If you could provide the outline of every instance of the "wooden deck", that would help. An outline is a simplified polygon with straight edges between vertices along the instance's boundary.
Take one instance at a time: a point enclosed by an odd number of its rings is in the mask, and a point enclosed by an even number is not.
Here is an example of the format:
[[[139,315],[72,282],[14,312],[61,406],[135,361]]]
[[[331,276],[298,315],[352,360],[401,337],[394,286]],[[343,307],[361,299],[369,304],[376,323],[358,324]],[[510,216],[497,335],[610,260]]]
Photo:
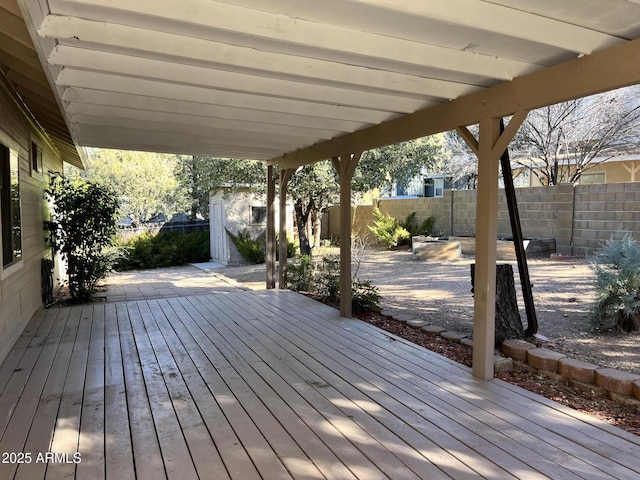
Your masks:
[[[640,438],[500,381],[482,382],[473,378],[469,369],[359,321],[340,318],[336,311],[289,291],[235,291],[204,295],[110,303],[48,310],[37,314],[0,368],[0,479],[80,478],[85,479],[264,479],[307,478],[348,479],[483,478],[640,479]],[[59,455],[47,460],[46,451]]]

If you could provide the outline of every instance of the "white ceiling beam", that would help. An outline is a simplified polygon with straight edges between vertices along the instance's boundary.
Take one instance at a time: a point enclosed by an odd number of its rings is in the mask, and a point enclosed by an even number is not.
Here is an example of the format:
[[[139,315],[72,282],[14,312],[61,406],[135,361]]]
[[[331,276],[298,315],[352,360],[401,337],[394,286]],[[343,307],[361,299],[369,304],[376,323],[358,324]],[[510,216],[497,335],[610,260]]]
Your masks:
[[[211,63],[225,65],[227,69],[238,68],[265,76],[281,77],[285,71],[288,79],[316,83],[325,82],[337,86],[343,85],[351,88],[391,93],[395,92],[399,96],[414,96],[418,98],[436,98],[449,99],[478,90],[476,86],[388,71],[367,67],[296,55],[289,52],[279,53],[225,43],[199,40],[189,36],[165,34],[151,30],[103,22],[91,22],[95,28],[86,28],[81,32],[75,29],[77,21],[71,22],[69,17],[62,22],[62,28],[52,38],[68,41],[76,37],[82,42],[105,44],[115,47],[166,56],[175,55],[185,58],[195,58]],[[48,16],[39,29],[39,35],[48,35],[47,31],[50,20]],[[130,2],[134,9],[138,7],[138,2]]]
[[[386,112],[308,102],[223,91],[192,86],[174,85],[166,82],[111,75],[64,68],[56,78],[56,85],[63,87],[69,86],[157,97],[162,98],[198,102],[208,104],[252,109],[289,114],[295,114],[328,118],[344,119],[352,121],[374,124],[396,116]]]
[[[293,115],[241,108],[229,107],[177,100],[165,99],[154,97],[80,88],[69,87],[63,93],[62,100],[71,103],[71,108],[80,104],[88,104],[88,109],[97,106],[107,106],[120,107],[183,115],[191,115],[216,119],[245,121],[248,119],[256,123],[300,127],[311,129],[347,131],[357,130],[368,125],[363,123],[340,120],[298,115]]]
[[[135,131],[110,127],[90,129],[85,127],[83,131],[78,133],[78,142],[82,145],[90,147],[160,152],[167,153],[198,154],[227,157],[236,157],[262,160],[274,155],[277,149],[267,148],[242,147],[232,143],[210,141],[205,137],[200,137],[195,135],[173,134],[169,135],[165,133],[155,135],[142,131]]]
[[[640,67],[638,63],[628,61],[633,58],[640,58],[640,38],[527,75],[468,96],[392,120],[271,159],[267,164],[278,164],[282,168],[295,168],[301,165],[342,155],[346,153],[363,151],[453,129],[460,126],[478,123],[482,118],[507,116],[521,110],[529,110],[622,87],[640,83]]]
[[[87,104],[73,104],[69,105],[68,111],[69,118],[72,123],[79,123],[78,116],[90,115],[107,119],[112,117],[118,119],[140,121],[141,125],[148,121],[156,121],[177,126],[192,127],[205,127],[211,129],[221,129],[231,131],[241,131],[247,134],[265,134],[264,140],[268,141],[270,135],[277,135],[307,139],[328,139],[345,132],[334,130],[314,130],[301,127],[283,126],[259,123],[249,121],[213,119],[209,117],[202,117],[191,115],[185,115],[127,108],[106,106],[99,106]]]
[[[47,60],[50,64],[81,69],[94,70],[114,74],[153,79],[161,78],[165,81],[183,85],[195,85],[212,88],[300,100],[372,109],[400,113],[409,113],[418,109],[425,102],[400,96],[333,87],[329,85],[317,85],[222,70],[206,67],[178,64],[174,62],[163,61],[69,46],[58,45]]]
[[[483,30],[576,52],[586,54],[621,43],[624,39],[575,25],[482,0],[437,0],[406,2],[394,0],[349,0],[351,1],[427,18],[445,23]]]
[[[204,138],[209,142],[229,144],[241,142],[243,148],[263,149],[267,146],[277,151],[293,148],[300,143],[302,138],[282,135],[271,135],[255,132],[246,132],[229,129],[215,129],[198,126],[187,126],[168,123],[161,121],[152,121],[142,124],[138,120],[124,119],[113,117],[101,117],[89,115],[78,115],[71,118],[72,127],[80,134],[90,131],[96,127],[101,129],[111,127],[133,130],[146,137],[159,135],[164,133],[169,134],[177,133]]]
[[[225,31],[239,32],[245,35],[310,47],[315,51],[320,49],[365,59],[410,65],[414,68],[434,67],[453,72],[505,80],[533,71],[537,66],[524,62],[469,52],[366,32],[352,30],[261,11],[248,9],[218,2],[210,2],[204,7],[214,12],[210,15],[196,13],[186,17],[190,23],[196,22],[205,27]],[[40,35],[55,38],[68,38],[68,32],[72,30],[83,41],[91,42],[97,40],[119,43],[126,47],[152,48],[173,43],[166,40],[174,35],[166,32],[148,31],[150,47],[136,43],[122,43],[115,38],[107,40],[101,35],[104,23],[67,16],[49,15],[38,30]],[[203,39],[189,38],[190,50],[181,54],[207,56],[208,48],[202,48],[211,42]],[[127,31],[131,32],[135,27],[120,25],[117,31],[129,38]],[[164,12],[164,18],[171,18],[175,12],[171,10]],[[136,2],[138,12],[145,11],[145,6]],[[157,15],[160,2],[155,2],[152,6]],[[242,22],[234,21],[234,14],[242,18]]]

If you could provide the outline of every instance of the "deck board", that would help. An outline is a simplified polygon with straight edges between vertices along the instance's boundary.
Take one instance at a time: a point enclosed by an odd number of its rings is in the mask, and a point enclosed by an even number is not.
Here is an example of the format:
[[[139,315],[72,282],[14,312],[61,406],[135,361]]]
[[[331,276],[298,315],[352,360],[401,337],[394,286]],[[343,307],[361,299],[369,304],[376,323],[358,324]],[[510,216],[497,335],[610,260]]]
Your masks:
[[[217,293],[88,305],[47,310],[36,314],[0,368],[0,452],[72,454],[80,452],[82,461],[0,465],[0,478],[157,479],[387,478],[398,479],[478,478],[631,479],[640,477],[640,438],[497,379],[485,383],[472,377],[470,369],[362,322],[340,318],[336,310],[288,291],[247,291],[226,287]]]

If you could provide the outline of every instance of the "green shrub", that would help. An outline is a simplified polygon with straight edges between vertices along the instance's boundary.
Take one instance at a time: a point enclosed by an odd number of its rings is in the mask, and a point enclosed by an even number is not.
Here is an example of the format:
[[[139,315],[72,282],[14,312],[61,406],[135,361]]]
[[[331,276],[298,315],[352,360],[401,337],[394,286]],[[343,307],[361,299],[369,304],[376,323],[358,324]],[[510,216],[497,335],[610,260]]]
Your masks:
[[[302,255],[298,257],[298,261],[288,265],[285,274],[285,283],[289,289],[299,292],[311,292],[313,288],[315,272],[315,265],[312,261],[312,257],[307,255]]]
[[[265,255],[266,247],[265,232],[260,233],[257,237],[252,236],[250,230],[245,228],[235,234],[227,229],[225,229],[229,237],[242,257],[248,262],[252,264],[259,264],[265,262]]]
[[[630,235],[626,235],[621,239],[610,239],[596,258],[592,265],[596,275],[596,287],[598,301],[591,311],[590,318],[594,327],[600,330],[624,331],[628,332],[640,329],[640,246]]]
[[[242,257],[248,262],[252,264],[259,264],[265,262],[266,252],[266,231],[260,231],[256,237],[252,235],[250,230],[246,228],[235,234],[226,229],[228,235]],[[296,244],[287,238],[287,258],[291,258],[296,254],[297,248]],[[279,260],[279,233],[276,233],[276,260]]]
[[[416,212],[412,212],[401,222],[397,222],[400,226],[409,232],[409,237],[406,239],[401,239],[399,242],[400,245],[407,244],[411,244],[411,239],[413,236],[424,235],[429,235],[433,230],[435,222],[435,217],[431,216],[424,220],[419,225],[416,221]]]
[[[208,231],[194,231],[189,233],[177,232],[144,233],[126,242],[120,242],[122,254],[115,264],[116,270],[121,271],[136,269],[152,269],[208,261],[210,257],[210,235]]]
[[[333,306],[338,306],[340,297],[340,258],[336,255],[329,255],[322,258],[317,270],[316,279],[317,290],[323,299],[324,302]]]
[[[380,297],[378,289],[376,286],[372,285],[370,280],[366,280],[362,281],[356,278],[352,281],[352,313],[359,313],[369,311],[380,312]]]
[[[319,297],[322,302],[336,307],[340,304],[340,264],[338,256],[324,256],[319,263],[313,263],[311,256],[300,256],[298,262],[288,266],[285,279],[287,287],[295,291],[310,293]],[[373,286],[369,280],[362,281],[354,277],[352,281],[352,311],[355,313],[367,311],[380,311],[380,297],[377,287]]]
[[[119,207],[115,193],[108,188],[80,178],[71,180],[59,175],[54,175],[46,192],[49,199],[53,202],[52,221],[48,223],[50,235],[49,239],[53,249],[60,252],[67,264],[68,288],[73,301],[84,302],[91,300],[98,281],[106,277],[112,266],[112,257],[108,250],[112,243],[116,230],[116,215]]]
[[[410,239],[410,235],[408,231],[400,225],[398,221],[393,217],[389,215],[385,215],[376,207],[373,211],[374,219],[375,217],[374,226],[368,227],[375,236],[378,241],[390,248],[396,247],[401,242]]]

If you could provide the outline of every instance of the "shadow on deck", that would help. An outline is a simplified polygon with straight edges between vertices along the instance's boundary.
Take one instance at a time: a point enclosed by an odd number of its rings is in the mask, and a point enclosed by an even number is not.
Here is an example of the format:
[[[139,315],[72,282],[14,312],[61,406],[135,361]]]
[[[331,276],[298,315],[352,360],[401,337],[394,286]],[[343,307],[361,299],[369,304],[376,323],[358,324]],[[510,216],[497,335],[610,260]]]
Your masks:
[[[495,478],[637,479],[640,475],[640,438],[498,380],[485,382],[474,379],[469,369],[357,320],[340,318],[335,310],[291,292],[226,290],[214,293],[50,309],[37,314],[0,368],[0,479],[82,478],[149,479],[242,479],[326,478],[330,479]],[[54,458],[41,456],[48,451],[58,455]]]

